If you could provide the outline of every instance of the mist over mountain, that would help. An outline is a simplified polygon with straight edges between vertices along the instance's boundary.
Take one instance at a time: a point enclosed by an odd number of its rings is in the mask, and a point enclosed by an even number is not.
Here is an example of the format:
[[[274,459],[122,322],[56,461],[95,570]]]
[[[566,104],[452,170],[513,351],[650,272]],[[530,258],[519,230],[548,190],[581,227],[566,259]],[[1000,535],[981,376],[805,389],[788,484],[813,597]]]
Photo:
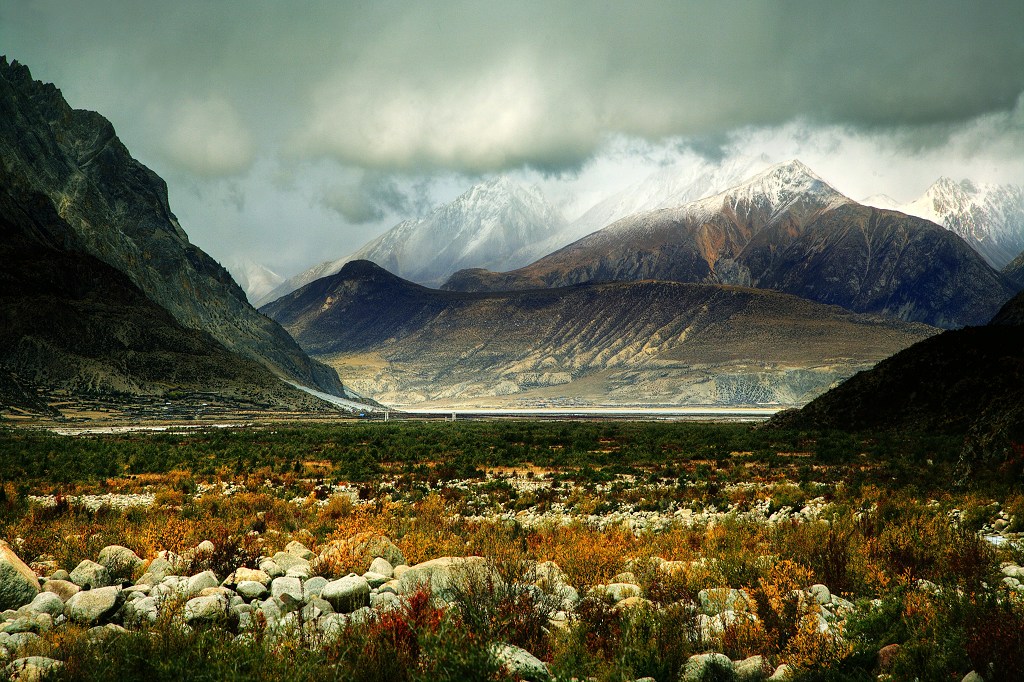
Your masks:
[[[316,279],[338,272],[346,262],[363,259],[369,260],[401,276],[422,284],[439,284],[457,270],[468,267],[511,269],[526,264],[547,253],[545,239],[565,228],[565,220],[537,189],[522,187],[503,175],[475,186],[449,203],[439,207],[422,219],[404,221],[349,255],[339,259],[322,263],[287,280],[260,299],[259,304],[265,304]]]
[[[37,233],[42,223],[49,232],[46,245],[58,244],[61,250],[92,257],[122,275],[151,302],[168,313],[177,324],[239,356],[257,362],[274,375],[329,392],[341,393],[343,389],[335,371],[310,359],[279,325],[256,312],[226,270],[190,242],[169,207],[164,180],[130,156],[109,122],[97,113],[70,108],[56,87],[33,80],[27,67],[0,57],[0,166],[7,189],[8,230]],[[53,287],[59,279],[40,281],[40,288]],[[54,213],[39,221],[32,217],[50,210]],[[56,251],[35,251],[41,258]],[[50,268],[44,258],[36,267]],[[122,292],[122,282],[110,285]],[[93,271],[90,264],[81,273]]]
[[[309,352],[346,372],[357,389],[397,405],[425,402],[520,405],[557,404],[802,404],[846,376],[935,331],[930,327],[857,314],[779,293],[744,288],[664,282],[631,282],[507,292],[468,293],[429,289],[402,279],[367,261],[352,261],[336,274],[316,281],[264,307],[263,311],[284,325]]]
[[[773,166],[743,184],[713,196],[677,208],[656,210],[632,215],[518,270],[498,274],[478,269],[458,272],[443,285],[444,289],[470,291],[565,286],[578,283],[654,279],[670,281],[734,284],[776,290],[861,312],[871,312],[944,327],[985,323],[1014,292],[1013,286],[952,232],[920,218],[860,205],[839,193],[797,160]]]

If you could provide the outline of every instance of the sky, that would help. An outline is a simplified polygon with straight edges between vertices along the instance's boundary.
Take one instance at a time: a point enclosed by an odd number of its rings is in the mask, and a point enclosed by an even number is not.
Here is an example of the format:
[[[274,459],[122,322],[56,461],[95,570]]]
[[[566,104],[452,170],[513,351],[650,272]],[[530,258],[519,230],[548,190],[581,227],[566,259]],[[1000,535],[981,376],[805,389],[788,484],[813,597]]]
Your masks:
[[[825,1],[534,2],[292,1],[14,0],[0,4],[0,52],[29,66],[35,78],[57,84],[73,107],[96,110],[109,119],[133,155],[166,179],[172,207],[192,241],[223,262],[251,258],[288,277],[315,263],[344,256],[403,219],[417,217],[496,173],[538,186],[570,218],[666,164],[716,163],[759,154],[777,162],[797,157],[854,200],[883,192],[902,202],[918,197],[938,176],[1024,185],[1024,1]]]

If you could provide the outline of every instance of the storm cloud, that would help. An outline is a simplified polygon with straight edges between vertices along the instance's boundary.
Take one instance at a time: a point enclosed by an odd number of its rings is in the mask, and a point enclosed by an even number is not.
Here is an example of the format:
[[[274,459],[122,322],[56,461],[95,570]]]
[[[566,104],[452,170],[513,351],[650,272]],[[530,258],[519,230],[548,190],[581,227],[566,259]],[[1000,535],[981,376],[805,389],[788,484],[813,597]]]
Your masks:
[[[40,0],[0,5],[0,50],[29,65],[36,77],[57,83],[74,106],[98,110],[110,119],[131,150],[177,186],[231,177],[244,179],[274,164],[292,174],[292,188],[324,210],[301,218],[316,239],[340,229],[348,242],[379,231],[408,212],[434,174],[462,175],[467,183],[482,174],[513,171],[576,178],[624,138],[722,159],[741,144],[788,134],[797,149],[802,134],[818,147],[828,134],[846,136],[866,150],[869,138],[924,158],[965,158],[1002,151],[1013,175],[1022,150],[1021,98],[1024,88],[1024,4],[1017,0],[966,3],[961,0],[834,2],[550,2],[243,2],[98,0],[86,3]],[[336,164],[336,178],[322,172],[324,163]],[[251,190],[268,185],[265,179],[246,181]],[[239,225],[260,219],[240,216]]]

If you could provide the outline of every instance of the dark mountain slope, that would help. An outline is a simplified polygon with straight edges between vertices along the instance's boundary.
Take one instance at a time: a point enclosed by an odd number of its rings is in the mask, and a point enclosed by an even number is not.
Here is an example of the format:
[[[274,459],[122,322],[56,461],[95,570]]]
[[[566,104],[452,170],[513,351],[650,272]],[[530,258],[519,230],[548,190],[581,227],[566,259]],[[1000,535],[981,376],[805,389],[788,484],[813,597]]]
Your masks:
[[[945,332],[911,346],[867,371],[856,375],[803,408],[776,417],[775,423],[788,426],[853,430],[910,430],[969,435],[968,443],[985,450],[1006,449],[1009,443],[1024,443],[1024,294],[1019,294],[1000,311],[989,325]]]
[[[105,118],[93,112],[72,109],[53,85],[34,81],[26,67],[0,57],[0,162],[8,180],[50,198],[67,232],[61,243],[91,255],[123,273],[154,302],[169,312],[183,326],[207,332],[229,350],[259,362],[283,377],[339,395],[343,389],[334,371],[310,360],[279,326],[256,312],[247,302],[244,294],[221,266],[189,241],[169,207],[165,182],[131,156]]]
[[[383,399],[395,402],[510,396],[540,400],[580,399],[592,402],[694,404],[802,403],[841,378],[934,331],[928,327],[856,314],[778,293],[745,288],[648,281],[600,284],[511,292],[453,292],[429,289],[407,282],[364,260],[347,264],[338,274],[317,281],[261,309],[288,328],[308,351],[346,370],[358,389],[379,391]]]
[[[0,273],[0,404],[41,412],[47,411],[46,402],[58,396],[128,399],[142,396],[172,398],[175,404],[222,404],[237,407],[321,409],[320,401],[285,384],[260,364],[231,353],[204,332],[186,328],[146,297],[126,276],[91,255],[70,249],[62,242],[69,231],[47,197],[37,193],[21,192],[0,172]]]

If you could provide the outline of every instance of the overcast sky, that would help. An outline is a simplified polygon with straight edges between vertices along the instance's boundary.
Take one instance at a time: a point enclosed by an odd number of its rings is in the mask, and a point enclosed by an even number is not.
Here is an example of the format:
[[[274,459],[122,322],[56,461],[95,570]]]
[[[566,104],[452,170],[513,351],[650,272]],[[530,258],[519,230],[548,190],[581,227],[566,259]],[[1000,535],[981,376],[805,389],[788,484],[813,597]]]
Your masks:
[[[240,255],[266,264],[284,275],[348,254],[401,219],[417,215],[497,172],[539,185],[571,217],[664,164],[762,154],[777,161],[797,157],[854,199],[884,192],[901,201],[914,198],[939,176],[1024,184],[1024,2],[945,1],[667,2],[315,2],[83,0],[16,0],[0,3],[0,51],[28,65],[35,77],[59,86],[72,106],[96,110],[109,118],[133,154],[168,180],[171,204],[193,241],[223,262]]]

